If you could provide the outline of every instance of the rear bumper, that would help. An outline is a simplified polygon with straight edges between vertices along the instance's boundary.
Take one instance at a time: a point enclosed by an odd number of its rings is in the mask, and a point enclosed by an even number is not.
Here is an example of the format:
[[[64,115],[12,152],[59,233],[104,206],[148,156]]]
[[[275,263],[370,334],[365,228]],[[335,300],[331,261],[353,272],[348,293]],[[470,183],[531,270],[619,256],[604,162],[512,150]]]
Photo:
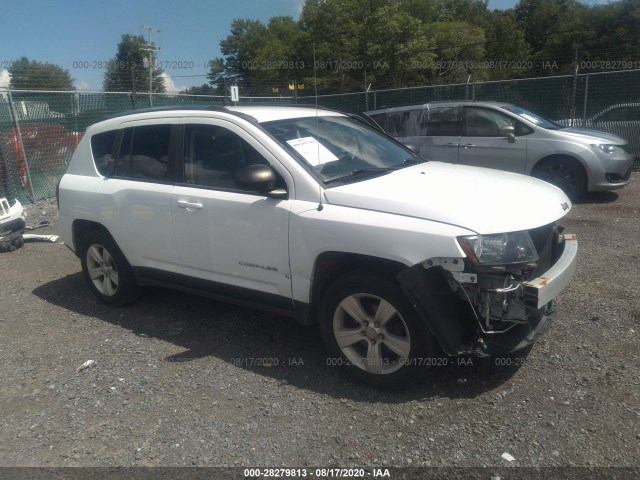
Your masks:
[[[58,233],[63,243],[72,251],[77,255],[72,232],[73,231],[72,218],[68,215],[58,211]]]

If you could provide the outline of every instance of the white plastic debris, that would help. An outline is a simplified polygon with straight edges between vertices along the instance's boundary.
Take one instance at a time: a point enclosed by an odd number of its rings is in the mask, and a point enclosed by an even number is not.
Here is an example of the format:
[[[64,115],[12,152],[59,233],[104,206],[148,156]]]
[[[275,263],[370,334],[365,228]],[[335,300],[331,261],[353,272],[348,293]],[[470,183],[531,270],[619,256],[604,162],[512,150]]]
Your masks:
[[[13,206],[10,205],[6,198],[2,197],[4,198],[0,198],[0,222],[8,222],[20,218],[25,219],[26,215],[21,204],[16,198]]]
[[[510,454],[506,452],[505,452],[500,456],[504,459],[510,462],[516,461],[515,460],[515,458]]]
[[[94,360],[87,360],[87,361],[83,363],[83,364],[76,368],[76,370],[78,373],[82,371],[92,367],[96,365],[96,361]]]
[[[23,234],[23,239],[26,241],[42,241],[54,243],[58,240],[59,236],[55,235],[50,235],[28,234]]]
[[[26,215],[20,202],[16,199],[14,205],[10,206],[9,202],[4,197],[0,199],[0,252],[11,252],[21,247],[24,242],[22,236],[25,229],[25,225]]]

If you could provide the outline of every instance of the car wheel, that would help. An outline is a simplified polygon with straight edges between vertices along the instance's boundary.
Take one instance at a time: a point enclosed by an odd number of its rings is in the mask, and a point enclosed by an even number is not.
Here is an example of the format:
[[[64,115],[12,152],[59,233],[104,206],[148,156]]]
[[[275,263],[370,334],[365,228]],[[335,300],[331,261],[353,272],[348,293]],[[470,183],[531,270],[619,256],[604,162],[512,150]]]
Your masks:
[[[581,196],[586,188],[587,180],[586,174],[581,164],[577,161],[573,159],[561,157],[554,157],[543,161],[532,171],[532,176],[548,182],[562,189],[571,200],[575,200]]]
[[[129,264],[111,236],[105,230],[93,230],[86,235],[81,252],[81,261],[83,273],[86,281],[94,295],[101,301],[107,305],[118,306],[133,302],[139,295],[139,289]]]
[[[416,312],[395,284],[379,278],[362,274],[349,274],[332,285],[324,295],[320,309],[320,322],[321,332],[329,353],[328,365],[343,366],[354,377],[369,384],[380,386],[391,386],[415,381],[425,369],[426,361],[434,350],[435,341],[422,325]]]

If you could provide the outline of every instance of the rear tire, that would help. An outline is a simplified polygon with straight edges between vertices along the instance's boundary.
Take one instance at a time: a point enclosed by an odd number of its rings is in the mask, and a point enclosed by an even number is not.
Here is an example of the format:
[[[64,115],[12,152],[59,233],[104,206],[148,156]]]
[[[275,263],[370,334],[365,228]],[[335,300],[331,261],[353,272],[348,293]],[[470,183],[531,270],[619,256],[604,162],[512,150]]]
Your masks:
[[[120,306],[131,302],[138,298],[140,291],[130,266],[126,259],[111,236],[104,229],[90,231],[85,237],[80,255],[84,278],[92,292],[101,302],[113,306]]]
[[[532,172],[532,176],[540,179],[559,187],[572,200],[576,200],[583,194],[586,189],[587,183],[587,176],[583,167],[577,160],[565,157],[551,157],[544,160],[537,165]]]
[[[320,309],[320,323],[321,333],[329,354],[327,365],[343,366],[348,373],[359,380],[372,385],[386,387],[404,384],[420,379],[435,349],[435,342],[420,320],[417,313],[405,298],[398,286],[386,280],[359,273],[351,273],[337,280],[324,295]]]

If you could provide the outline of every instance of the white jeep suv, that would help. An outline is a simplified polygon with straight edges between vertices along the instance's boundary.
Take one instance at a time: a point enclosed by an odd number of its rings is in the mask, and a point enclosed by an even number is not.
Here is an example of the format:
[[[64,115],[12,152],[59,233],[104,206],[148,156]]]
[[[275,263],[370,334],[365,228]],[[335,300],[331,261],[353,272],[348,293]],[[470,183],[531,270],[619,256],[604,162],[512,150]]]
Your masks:
[[[107,305],[122,305],[135,300],[142,285],[165,286],[279,312],[306,324],[318,323],[333,363],[343,366],[358,379],[384,386],[409,381],[439,358],[464,354],[495,355],[519,350],[547,331],[555,312],[555,297],[569,284],[575,268],[577,245],[574,235],[563,234],[556,222],[569,211],[571,203],[561,190],[542,181],[517,174],[425,160],[376,129],[349,115],[322,109],[295,107],[176,108],[139,111],[109,119],[89,127],[59,185],[59,226],[62,239],[79,256],[86,281],[94,294]]]

